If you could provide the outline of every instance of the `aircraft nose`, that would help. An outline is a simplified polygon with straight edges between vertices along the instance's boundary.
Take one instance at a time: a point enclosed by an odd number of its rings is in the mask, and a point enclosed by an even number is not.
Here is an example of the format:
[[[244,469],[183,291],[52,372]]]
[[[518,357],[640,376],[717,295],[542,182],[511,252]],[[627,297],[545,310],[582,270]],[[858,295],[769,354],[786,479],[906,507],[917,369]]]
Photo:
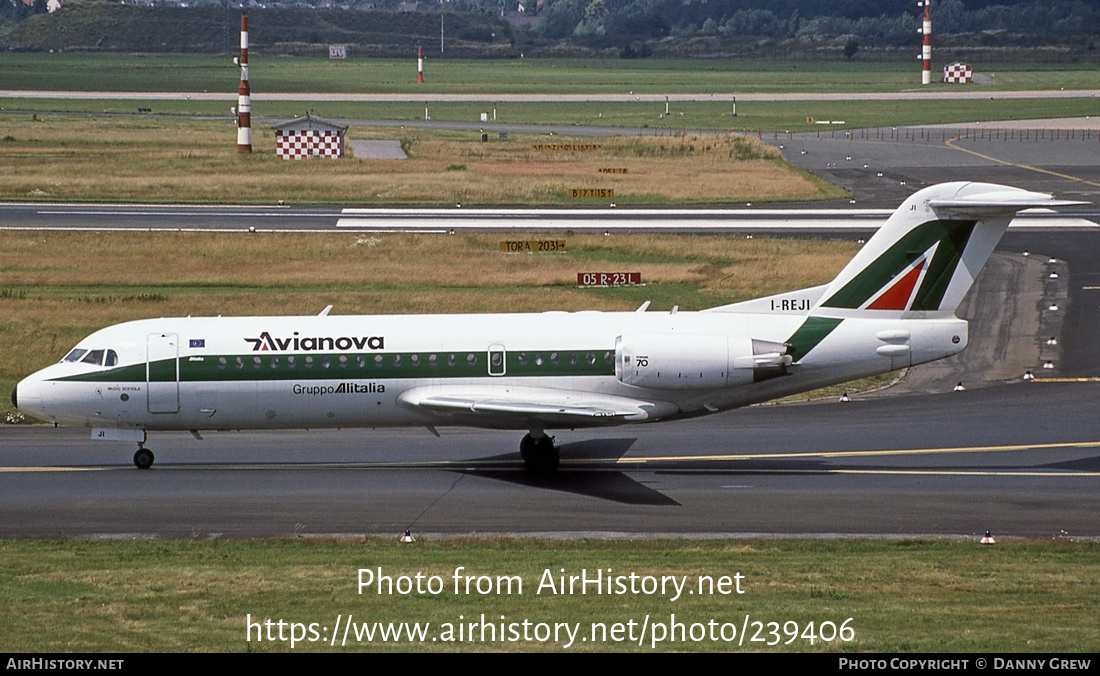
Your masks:
[[[12,392],[11,400],[14,406],[24,413],[28,413],[43,418],[41,409],[42,395],[41,389],[37,381],[32,377],[28,377],[18,383]]]

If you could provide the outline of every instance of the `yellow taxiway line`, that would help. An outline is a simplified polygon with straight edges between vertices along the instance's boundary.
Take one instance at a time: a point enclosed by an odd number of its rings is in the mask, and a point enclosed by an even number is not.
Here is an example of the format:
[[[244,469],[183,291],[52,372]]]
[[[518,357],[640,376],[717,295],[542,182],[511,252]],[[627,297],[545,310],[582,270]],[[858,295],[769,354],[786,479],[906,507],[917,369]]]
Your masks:
[[[863,451],[836,451],[793,453],[771,453],[681,456],[656,456],[620,458],[617,464],[635,464],[659,461],[737,461],[771,459],[785,459],[861,457],[917,455],[926,454],[947,454],[1009,452],[1066,448],[1100,448],[1100,442],[1059,443],[1016,445],[906,449]],[[590,460],[586,462],[601,462],[598,460]]]
[[[1018,452],[1060,449],[1100,449],[1100,441],[1060,443],[905,449],[832,451],[788,453],[782,452],[734,454],[639,456],[641,457],[568,459],[563,462],[564,469],[588,465],[632,466],[640,469],[649,464],[694,462],[701,463],[725,462],[734,463],[764,460],[794,460],[816,458],[847,458]],[[457,471],[466,470],[474,471],[497,468],[523,470],[515,460],[494,459],[490,460],[449,460],[418,462],[362,462],[182,464],[160,465],[152,471],[207,469],[230,470],[268,470],[303,469],[307,470],[424,469]],[[963,470],[941,469],[867,469],[822,467],[818,471],[824,474],[942,475],[977,476],[1057,476],[1090,477],[1100,476],[1100,472],[1078,471],[1043,471],[1020,469],[979,469]],[[102,466],[53,466],[0,467],[0,473],[136,471],[131,465]],[[805,470],[787,470],[772,467],[769,472],[805,472]],[[733,466],[732,471],[746,471]],[[679,467],[678,471],[692,471]]]
[[[946,141],[945,144],[949,148],[973,155],[993,162],[1049,175],[1073,181],[1079,182],[1096,187],[1100,187],[1100,183],[1095,182],[1065,174],[1029,165],[1015,163],[1003,160],[968,149],[957,146],[955,142],[963,138],[957,135]]]

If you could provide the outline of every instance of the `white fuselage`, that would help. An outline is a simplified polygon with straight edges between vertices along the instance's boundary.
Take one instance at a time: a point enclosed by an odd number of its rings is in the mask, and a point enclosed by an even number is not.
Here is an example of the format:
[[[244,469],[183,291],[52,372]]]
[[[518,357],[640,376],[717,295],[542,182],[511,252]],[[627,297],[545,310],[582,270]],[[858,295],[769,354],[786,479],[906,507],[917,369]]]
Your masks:
[[[96,428],[147,430],[183,430],[464,425],[518,429],[569,428],[676,418],[723,410],[949,356],[966,347],[966,322],[956,319],[849,318],[825,320],[829,330],[803,335],[806,313],[665,312],[526,314],[168,318],[135,321],[103,329],[83,340],[71,354],[111,351],[118,357],[113,363],[90,363],[68,358],[29,377],[17,385],[18,406],[25,411],[53,421]],[[770,344],[794,345],[791,357],[766,353]],[[483,406],[439,408],[437,402],[487,401]],[[566,410],[572,405],[587,414],[577,417]]]

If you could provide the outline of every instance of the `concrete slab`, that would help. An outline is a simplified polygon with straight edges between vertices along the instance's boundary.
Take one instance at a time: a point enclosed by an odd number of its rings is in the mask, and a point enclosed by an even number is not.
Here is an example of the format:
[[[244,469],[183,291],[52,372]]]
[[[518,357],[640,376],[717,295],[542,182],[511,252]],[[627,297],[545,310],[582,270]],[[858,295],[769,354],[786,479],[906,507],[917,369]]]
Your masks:
[[[394,140],[347,140],[353,157],[361,159],[406,160],[408,156],[401,147],[401,142]]]

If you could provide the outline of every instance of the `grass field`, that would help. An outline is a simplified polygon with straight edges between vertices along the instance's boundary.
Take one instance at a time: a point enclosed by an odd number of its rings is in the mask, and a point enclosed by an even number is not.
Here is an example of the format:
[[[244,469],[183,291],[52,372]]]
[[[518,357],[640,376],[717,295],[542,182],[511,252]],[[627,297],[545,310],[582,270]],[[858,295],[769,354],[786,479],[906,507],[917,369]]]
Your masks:
[[[844,121],[842,129],[1001,120],[1016,120],[1100,116],[1100,103],[1090,98],[1040,100],[1022,99],[934,101],[738,102],[736,116],[731,116],[731,104],[715,102],[671,102],[669,115],[664,115],[664,102],[554,102],[532,103],[500,102],[434,102],[427,104],[429,115],[435,121],[479,122],[482,112],[491,115],[495,109],[499,123],[594,125],[646,129],[743,131],[747,133],[819,130],[805,118]],[[236,124],[229,112],[230,102],[204,101],[36,99],[0,99],[0,108],[6,111],[80,113],[146,117],[137,115],[139,108],[160,116],[203,116],[221,118],[225,127]],[[309,112],[325,119],[423,121],[426,104],[420,103],[253,101],[253,127],[259,132],[267,127],[257,120],[285,121]],[[27,116],[8,114],[0,118],[14,119]]]
[[[863,62],[784,62],[741,60],[593,60],[559,59],[463,60],[438,59],[426,49],[426,84],[416,84],[416,56],[403,61],[350,58],[344,61],[305,57],[271,57],[254,48],[249,57],[252,92],[415,93],[657,93],[824,92],[957,91],[960,86],[937,83],[921,87],[919,63]],[[229,56],[168,54],[14,53],[0,53],[4,89],[111,91],[236,91],[240,73]],[[976,71],[995,76],[996,89],[1096,89],[1095,65],[1030,64],[1026,63],[973,64]]]
[[[491,98],[502,93],[659,93],[754,93],[961,91],[960,86],[937,83],[921,88],[916,69],[899,63],[842,63],[640,60],[541,60],[429,61],[428,83],[417,86],[412,61],[360,60],[335,61],[305,57],[259,57],[251,59],[250,78],[253,95],[264,92],[391,93],[452,93],[485,95],[484,102],[430,104],[430,114],[434,120],[476,121],[496,107],[498,121],[517,123],[586,124],[650,128],[774,131],[814,129],[805,118],[844,120],[847,128],[1100,115],[1100,106],[1095,99],[1001,100],[870,102],[740,102],[734,117],[729,103],[673,103],[672,114],[664,117],[664,103],[499,103]],[[6,89],[107,91],[236,92],[240,72],[223,57],[202,55],[40,54],[0,53]],[[227,117],[232,101],[91,101],[59,98],[33,99],[0,99],[0,109],[135,115],[139,108],[166,115]],[[254,102],[253,116],[288,120],[309,111],[326,118],[423,120],[425,106],[419,103]],[[998,84],[988,90],[1095,89],[1095,69],[1087,66],[1011,63],[989,67]],[[982,91],[977,84],[962,89]]]
[[[411,158],[405,161],[348,159],[289,162],[275,156],[273,133],[256,130],[251,156],[237,155],[235,128],[229,123],[194,120],[132,119],[94,119],[70,116],[0,117],[0,199],[19,200],[275,203],[414,204],[583,205],[609,201],[571,198],[570,188],[612,189],[617,204],[720,203],[832,199],[845,195],[842,191],[783,162],[778,152],[752,138],[735,135],[673,137],[619,137],[599,139],[600,149],[582,152],[533,150],[532,145],[546,143],[549,136],[517,134],[483,144],[478,133],[392,128],[355,128],[351,136],[401,140]],[[553,143],[593,144],[593,140],[554,136]],[[628,169],[626,174],[599,173],[603,167]]]
[[[1100,628],[1094,612],[1100,601],[1100,543],[1003,541],[989,548],[962,541],[876,540],[571,540],[484,539],[425,541],[402,547],[392,538],[359,541],[0,542],[0,601],[5,609],[0,628],[10,652],[222,651],[291,652],[290,641],[257,640],[264,621],[279,622],[302,624],[293,651],[707,651],[864,653],[868,652],[1095,653],[1100,647]],[[670,593],[571,594],[551,591],[545,576],[580,575],[582,569],[607,575],[674,576],[688,583],[678,600]],[[355,623],[431,623],[423,640],[391,642],[364,639],[328,644],[338,615]],[[360,567],[394,578],[422,574],[425,588],[438,575],[434,593],[378,593],[377,584],[357,593]],[[481,621],[482,614],[490,624],[531,622],[528,641],[517,625],[519,640],[458,640],[457,623]],[[511,592],[454,590],[454,573],[461,576],[513,577]],[[580,629],[571,646],[564,635],[534,641],[534,623],[567,623]],[[653,643],[657,623],[671,624],[673,617],[696,637]],[[726,594],[694,592],[701,576],[732,578]],[[621,623],[621,640],[610,640],[612,624]],[[260,625],[248,638],[247,621]],[[643,622],[652,629],[640,642]],[[607,638],[591,627],[604,624]]]

